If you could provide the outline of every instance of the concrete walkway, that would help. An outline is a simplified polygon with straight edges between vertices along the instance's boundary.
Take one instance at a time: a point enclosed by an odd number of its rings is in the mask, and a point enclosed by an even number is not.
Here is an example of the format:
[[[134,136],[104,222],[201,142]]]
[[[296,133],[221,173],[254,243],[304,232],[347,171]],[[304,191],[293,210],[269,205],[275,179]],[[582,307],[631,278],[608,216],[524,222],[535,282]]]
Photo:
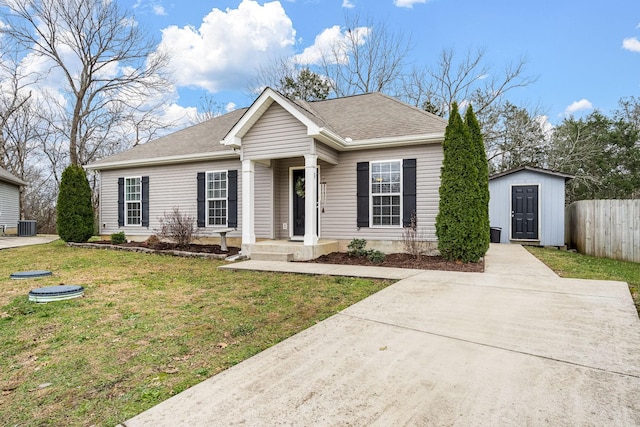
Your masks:
[[[59,239],[59,236],[55,235],[36,235],[38,236],[24,237],[4,236],[0,236],[0,250],[5,249],[24,246],[49,243]]]
[[[126,427],[149,426],[277,425],[352,426],[467,426],[486,425],[621,426],[640,425],[640,322],[625,282],[561,279],[519,245],[492,245],[486,259],[486,273],[360,269],[349,266],[332,266],[312,264],[243,262],[225,268],[400,278],[399,282],[294,336],[123,423]]]

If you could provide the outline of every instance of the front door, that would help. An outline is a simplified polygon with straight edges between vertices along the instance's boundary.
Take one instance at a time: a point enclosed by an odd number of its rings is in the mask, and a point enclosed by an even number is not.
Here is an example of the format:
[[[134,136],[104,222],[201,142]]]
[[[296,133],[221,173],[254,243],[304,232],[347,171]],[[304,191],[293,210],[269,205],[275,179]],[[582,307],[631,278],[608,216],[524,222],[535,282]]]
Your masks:
[[[292,169],[292,180],[291,184],[292,188],[293,220],[293,237],[303,237],[305,233],[305,187],[304,183],[305,173],[305,169]]]
[[[521,186],[512,186],[512,239],[517,240],[539,240],[538,201],[538,185],[521,185]]]

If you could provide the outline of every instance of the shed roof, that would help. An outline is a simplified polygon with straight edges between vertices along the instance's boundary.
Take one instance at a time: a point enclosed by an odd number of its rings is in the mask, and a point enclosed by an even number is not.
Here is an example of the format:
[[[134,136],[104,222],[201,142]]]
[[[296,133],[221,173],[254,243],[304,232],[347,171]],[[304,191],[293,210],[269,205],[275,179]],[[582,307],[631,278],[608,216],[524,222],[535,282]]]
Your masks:
[[[501,172],[490,176],[488,180],[493,180],[499,178],[522,171],[528,171],[550,175],[559,177],[560,178],[564,178],[565,182],[575,177],[572,175],[546,169],[529,166],[520,167]]]
[[[273,101],[283,104],[301,120],[325,130],[345,141],[367,141],[375,145],[378,141],[398,139],[410,136],[435,135],[443,138],[447,123],[444,119],[379,93],[371,93],[327,100],[309,102],[290,100],[268,87],[251,107],[240,109],[173,133],[90,164],[89,168],[98,170],[103,169],[137,165],[143,162],[147,164],[167,162],[204,160],[211,158],[239,157],[238,153],[231,146],[220,143],[235,132],[243,133],[238,127],[250,127]],[[263,101],[264,107],[255,104]]]
[[[16,177],[10,173],[6,170],[0,167],[0,181],[2,181],[21,186],[27,185],[28,184],[24,181]]]

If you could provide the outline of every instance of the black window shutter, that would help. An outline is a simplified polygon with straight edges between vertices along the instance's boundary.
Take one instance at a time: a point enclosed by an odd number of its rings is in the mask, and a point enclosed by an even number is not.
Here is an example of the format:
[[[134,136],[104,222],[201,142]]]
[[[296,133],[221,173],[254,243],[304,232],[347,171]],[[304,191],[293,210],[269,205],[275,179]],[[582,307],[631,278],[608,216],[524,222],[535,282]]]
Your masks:
[[[369,227],[369,162],[358,162],[357,165],[357,227]]]
[[[206,205],[206,189],[205,172],[198,172],[197,175],[197,227],[205,227]]]
[[[403,159],[403,166],[403,227],[411,227],[411,219],[412,213],[416,212],[417,207],[416,196],[417,191],[416,176],[416,159]]]
[[[124,207],[125,206],[124,199],[124,177],[119,177],[118,180],[118,226],[124,226],[125,222],[125,218]]]
[[[141,180],[142,188],[142,226],[149,227],[149,176],[142,176]]]
[[[228,195],[227,199],[228,207],[228,217],[227,219],[228,223],[228,227],[238,228],[238,170],[230,170],[227,172],[228,184]]]

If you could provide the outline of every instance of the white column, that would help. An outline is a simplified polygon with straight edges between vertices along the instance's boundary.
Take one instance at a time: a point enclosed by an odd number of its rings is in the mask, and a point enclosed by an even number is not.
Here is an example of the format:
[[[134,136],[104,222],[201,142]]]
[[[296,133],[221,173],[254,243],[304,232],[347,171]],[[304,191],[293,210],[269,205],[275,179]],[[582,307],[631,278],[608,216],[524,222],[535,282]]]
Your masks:
[[[242,244],[252,244],[256,242],[255,231],[254,204],[254,192],[255,186],[254,181],[255,177],[254,170],[254,162],[251,160],[242,160]]]
[[[317,204],[318,196],[317,192],[318,190],[317,155],[313,154],[305,154],[305,226],[304,245],[316,245],[318,242],[317,228],[318,214]]]

